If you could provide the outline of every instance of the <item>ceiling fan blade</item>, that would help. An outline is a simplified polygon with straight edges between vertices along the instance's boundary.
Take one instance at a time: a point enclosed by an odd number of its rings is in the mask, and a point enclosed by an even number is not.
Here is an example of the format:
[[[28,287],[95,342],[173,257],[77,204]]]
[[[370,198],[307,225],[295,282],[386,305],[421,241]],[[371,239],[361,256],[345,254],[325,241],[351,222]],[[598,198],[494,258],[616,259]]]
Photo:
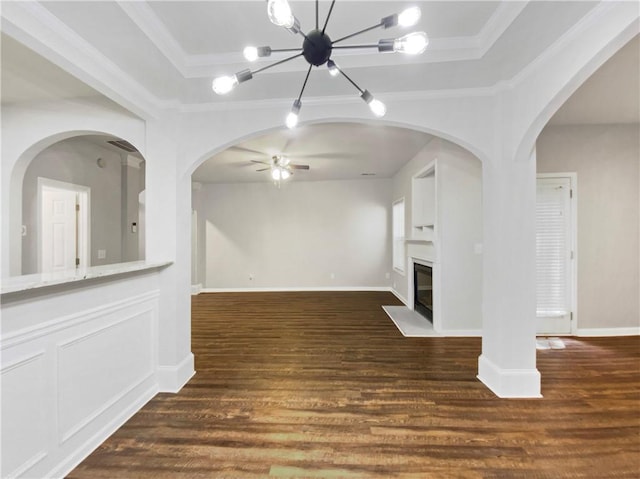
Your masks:
[[[266,171],[272,169],[270,168],[264,168],[256,170],[258,172]]]
[[[307,170],[311,169],[310,168],[309,165],[290,164],[287,166],[292,169]]]
[[[228,148],[228,150],[233,151],[235,151],[245,153],[257,154],[263,156],[268,156],[267,154],[261,151],[256,150],[239,146],[235,145],[237,146],[232,146]]]
[[[269,165],[271,164],[268,162],[257,160],[250,160],[251,162],[260,164]]]

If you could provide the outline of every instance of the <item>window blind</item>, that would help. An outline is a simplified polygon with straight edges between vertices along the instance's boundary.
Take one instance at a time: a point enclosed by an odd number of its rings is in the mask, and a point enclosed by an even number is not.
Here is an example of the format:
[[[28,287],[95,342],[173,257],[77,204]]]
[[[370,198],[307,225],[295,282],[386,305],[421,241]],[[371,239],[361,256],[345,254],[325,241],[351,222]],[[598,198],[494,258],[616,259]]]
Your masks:
[[[536,219],[536,254],[537,286],[537,317],[547,317],[562,316],[570,312],[570,297],[569,284],[571,244],[570,231],[570,180],[566,178],[539,178],[537,184]]]
[[[392,254],[393,268],[404,272],[405,242],[405,223],[404,225],[405,216],[404,199],[396,201],[393,205],[392,212],[393,242],[393,252]]]

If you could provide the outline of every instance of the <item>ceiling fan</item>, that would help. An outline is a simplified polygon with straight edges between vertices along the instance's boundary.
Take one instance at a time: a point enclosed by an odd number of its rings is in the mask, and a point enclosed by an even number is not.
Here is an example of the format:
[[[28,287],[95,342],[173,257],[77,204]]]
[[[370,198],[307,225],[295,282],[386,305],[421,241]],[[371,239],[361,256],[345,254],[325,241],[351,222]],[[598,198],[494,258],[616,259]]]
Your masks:
[[[309,165],[297,164],[291,163],[290,159],[283,155],[273,155],[270,162],[258,160],[249,160],[253,163],[267,165],[267,167],[255,170],[259,172],[270,170],[272,179],[277,182],[290,178],[293,174],[293,170],[308,170],[310,169]]]

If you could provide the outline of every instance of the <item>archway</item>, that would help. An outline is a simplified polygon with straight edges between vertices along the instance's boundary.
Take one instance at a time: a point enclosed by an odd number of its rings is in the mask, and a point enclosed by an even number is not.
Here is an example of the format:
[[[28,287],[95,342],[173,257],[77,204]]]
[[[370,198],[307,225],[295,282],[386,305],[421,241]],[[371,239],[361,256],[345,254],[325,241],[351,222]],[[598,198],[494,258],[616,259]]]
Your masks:
[[[119,137],[95,131],[66,131],[47,137],[28,148],[16,161],[11,173],[10,240],[11,275],[29,274],[42,271],[43,238],[53,239],[51,235],[43,236],[41,228],[48,209],[43,207],[39,188],[43,181],[54,182],[59,192],[67,188],[85,191],[82,201],[72,193],[67,202],[80,201],[83,205],[80,212],[66,214],[67,228],[58,223],[55,231],[67,231],[64,241],[67,245],[74,243],[77,249],[67,246],[65,257],[75,253],[76,268],[138,260],[144,258],[144,225],[140,225],[139,193],[144,190],[145,164],[144,159],[136,147]],[[57,267],[73,267],[73,258],[68,259]],[[62,262],[62,249],[56,257]],[[53,245],[48,244],[43,251],[49,251]],[[64,239],[59,237],[58,247]],[[86,249],[86,257],[80,253]]]

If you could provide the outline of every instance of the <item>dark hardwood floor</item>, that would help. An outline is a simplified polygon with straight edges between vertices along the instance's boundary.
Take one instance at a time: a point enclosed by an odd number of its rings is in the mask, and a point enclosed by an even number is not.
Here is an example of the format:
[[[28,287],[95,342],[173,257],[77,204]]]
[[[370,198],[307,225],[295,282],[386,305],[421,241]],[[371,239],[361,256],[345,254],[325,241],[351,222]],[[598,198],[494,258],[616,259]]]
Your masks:
[[[193,298],[192,332],[197,374],[179,394],[159,394],[70,474],[69,478],[468,478],[640,478],[640,338],[566,339],[567,349],[538,351],[538,367],[542,375],[543,399],[498,399],[476,379],[480,338],[403,338],[379,306],[400,303],[389,293],[339,293],[234,293],[202,294]]]

